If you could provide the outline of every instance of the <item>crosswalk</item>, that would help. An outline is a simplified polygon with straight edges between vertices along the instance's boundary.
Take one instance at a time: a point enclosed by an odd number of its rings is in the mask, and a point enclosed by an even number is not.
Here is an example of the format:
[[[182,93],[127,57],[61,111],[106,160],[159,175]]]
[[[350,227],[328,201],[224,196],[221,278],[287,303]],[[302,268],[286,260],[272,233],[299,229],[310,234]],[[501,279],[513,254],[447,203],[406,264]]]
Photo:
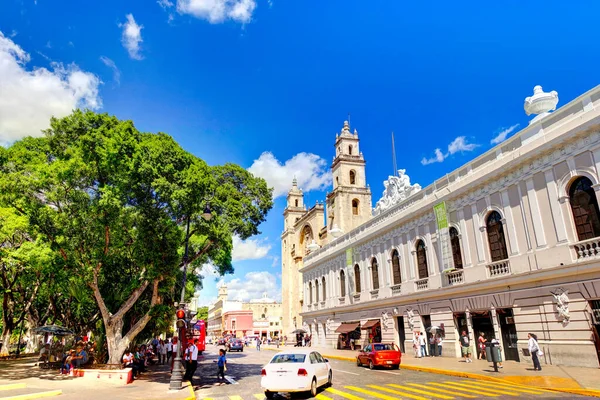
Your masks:
[[[443,400],[496,398],[503,396],[513,397],[542,395],[554,392],[532,387],[512,384],[472,380],[417,383],[405,382],[401,384],[391,384],[378,385],[370,384],[363,386],[335,386],[327,388],[318,394],[314,399],[321,400],[369,400],[373,399],[390,400],[406,399],[417,400],[428,400],[439,399]],[[214,397],[198,397],[202,400],[248,400],[252,399],[265,400],[265,395],[260,393],[249,395],[233,395]]]

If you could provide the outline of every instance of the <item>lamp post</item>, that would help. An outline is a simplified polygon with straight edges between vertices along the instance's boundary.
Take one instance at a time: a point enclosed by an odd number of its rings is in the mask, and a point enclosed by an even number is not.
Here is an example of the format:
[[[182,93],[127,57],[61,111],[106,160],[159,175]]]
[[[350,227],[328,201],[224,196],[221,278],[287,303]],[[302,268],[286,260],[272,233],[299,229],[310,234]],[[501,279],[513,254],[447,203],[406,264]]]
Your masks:
[[[178,334],[178,343],[177,350],[174,361],[173,370],[171,376],[169,390],[178,390],[182,389],[183,371],[182,361],[183,349],[183,340],[182,330],[183,326],[179,326],[179,319],[178,322],[177,328]],[[185,303],[185,292],[187,280],[188,255],[189,241],[190,217],[188,214],[186,224],[185,248],[183,262],[183,268],[182,285],[179,306],[182,307]],[[210,221],[212,217],[211,211],[209,205],[207,204],[204,209],[202,216],[203,220]]]

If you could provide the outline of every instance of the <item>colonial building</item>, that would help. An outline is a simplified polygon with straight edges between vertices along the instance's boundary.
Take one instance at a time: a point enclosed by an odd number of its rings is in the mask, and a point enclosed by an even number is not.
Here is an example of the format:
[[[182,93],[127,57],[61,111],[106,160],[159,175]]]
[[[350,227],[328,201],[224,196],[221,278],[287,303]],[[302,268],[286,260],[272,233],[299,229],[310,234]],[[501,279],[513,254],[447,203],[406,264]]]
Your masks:
[[[365,168],[365,161],[359,149],[359,141],[358,132],[351,133],[349,124],[346,120],[340,133],[336,135],[335,147],[336,153],[331,166],[333,178],[333,190],[327,194],[327,226],[325,226],[325,208],[322,202],[307,210],[304,204],[303,191],[299,189],[295,177],[287,198],[287,206],[284,211],[284,230],[281,237],[282,243],[282,284],[283,326],[285,335],[302,326],[301,313],[303,300],[302,277],[299,271],[303,266],[303,259],[311,250],[328,241],[328,237],[338,236],[343,232],[347,232],[369,220],[371,216],[371,193],[366,183]]]
[[[360,153],[346,126],[337,140],[333,191],[327,197],[327,222],[335,225],[323,226],[324,207],[319,204],[306,212],[302,200],[302,192],[294,185],[289,195],[282,238],[284,324],[292,321],[310,331],[316,345],[345,347],[350,337],[361,345],[371,340],[393,342],[410,352],[414,332],[436,332],[444,337],[443,356],[459,357],[458,337],[462,331],[467,331],[473,343],[480,332],[500,340],[506,360],[527,360],[527,332],[535,332],[544,351],[542,363],[598,367],[600,352],[600,221],[600,90],[598,86],[553,112],[558,102],[557,92],[544,93],[540,86],[524,101],[527,114],[539,114],[521,131],[480,156],[422,189],[410,183],[404,171],[386,181],[384,194],[371,218],[369,192],[364,181],[364,161]],[[301,304],[302,324],[296,313]]]

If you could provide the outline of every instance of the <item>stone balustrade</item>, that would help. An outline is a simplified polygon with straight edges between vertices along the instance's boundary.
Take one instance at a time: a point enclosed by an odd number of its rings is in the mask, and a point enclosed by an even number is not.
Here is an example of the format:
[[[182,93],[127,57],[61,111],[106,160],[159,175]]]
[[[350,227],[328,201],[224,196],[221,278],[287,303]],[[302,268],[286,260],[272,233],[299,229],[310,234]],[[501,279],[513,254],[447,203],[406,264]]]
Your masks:
[[[464,283],[465,281],[464,276],[464,272],[461,268],[457,270],[446,273],[446,275],[447,285],[450,286]]]
[[[417,291],[427,290],[429,287],[429,278],[423,278],[425,279],[420,279],[415,281],[415,287]]]
[[[486,265],[488,272],[488,276],[491,278],[508,275],[511,273],[510,265],[510,261],[507,259],[499,261]]]
[[[586,240],[578,242],[570,246],[575,250],[577,260],[578,262],[590,259],[597,258],[600,254],[600,236],[595,238]]]

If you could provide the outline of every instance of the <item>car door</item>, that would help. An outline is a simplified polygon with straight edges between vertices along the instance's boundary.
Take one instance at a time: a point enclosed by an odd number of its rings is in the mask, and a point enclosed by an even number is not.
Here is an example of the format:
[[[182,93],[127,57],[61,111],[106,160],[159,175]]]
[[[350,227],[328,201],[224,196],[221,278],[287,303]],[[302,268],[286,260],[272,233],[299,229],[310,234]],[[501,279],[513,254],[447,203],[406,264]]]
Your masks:
[[[369,343],[363,350],[362,354],[361,363],[365,364],[369,364],[368,363],[370,359],[370,355],[372,350],[372,347]]]
[[[323,375],[323,384],[327,383],[328,380],[329,370],[327,362],[320,353],[316,352],[315,352],[319,365]]]
[[[319,386],[322,385],[324,379],[323,367],[323,363],[319,363],[318,359],[317,354],[316,352],[311,352],[309,355],[310,362],[311,364],[311,368],[313,368],[313,372],[317,379],[317,383]]]

